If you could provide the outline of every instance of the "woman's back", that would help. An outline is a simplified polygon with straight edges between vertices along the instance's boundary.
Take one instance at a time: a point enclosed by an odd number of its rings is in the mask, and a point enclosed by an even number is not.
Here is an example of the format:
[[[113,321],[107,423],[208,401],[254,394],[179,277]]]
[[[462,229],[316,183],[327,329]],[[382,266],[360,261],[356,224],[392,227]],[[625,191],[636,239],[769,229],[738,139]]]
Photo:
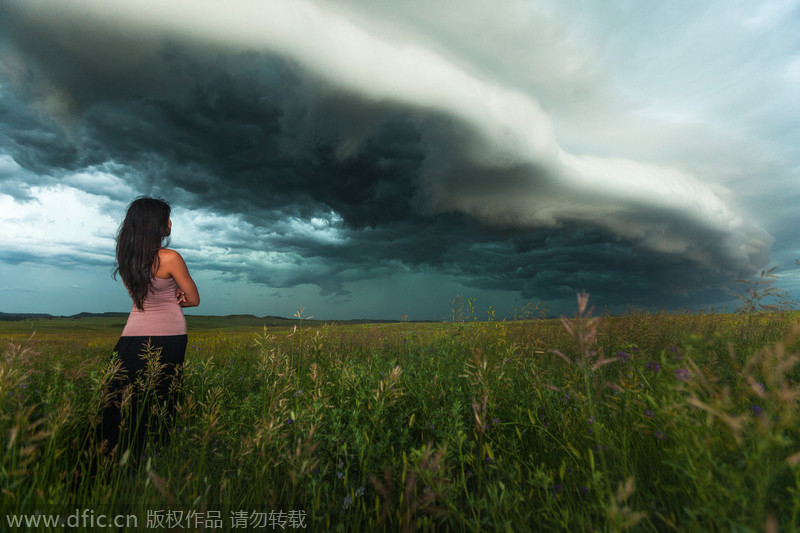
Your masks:
[[[125,327],[121,336],[153,336],[182,335],[187,333],[185,318],[181,306],[176,298],[177,282],[172,277],[163,279],[164,278],[152,277],[152,287],[143,303],[144,311],[133,305]]]

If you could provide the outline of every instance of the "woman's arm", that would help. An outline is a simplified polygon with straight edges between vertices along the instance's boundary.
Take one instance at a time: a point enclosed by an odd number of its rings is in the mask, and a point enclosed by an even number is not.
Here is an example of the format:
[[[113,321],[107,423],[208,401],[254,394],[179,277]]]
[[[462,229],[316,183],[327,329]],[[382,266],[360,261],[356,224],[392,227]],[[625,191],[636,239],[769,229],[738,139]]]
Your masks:
[[[163,267],[166,271],[177,283],[179,292],[176,296],[181,307],[194,307],[199,305],[200,299],[198,290],[181,255],[173,250],[163,250],[164,254],[163,261]]]

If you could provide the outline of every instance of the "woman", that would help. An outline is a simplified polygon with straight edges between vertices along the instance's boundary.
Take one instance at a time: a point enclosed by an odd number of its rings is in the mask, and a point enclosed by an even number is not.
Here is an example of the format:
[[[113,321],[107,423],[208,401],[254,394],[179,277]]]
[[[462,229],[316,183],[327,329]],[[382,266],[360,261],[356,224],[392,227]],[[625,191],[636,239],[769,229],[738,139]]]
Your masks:
[[[118,444],[118,453],[122,454],[130,448],[132,460],[137,460],[142,452],[147,429],[157,424],[163,440],[169,440],[167,430],[172,421],[187,343],[186,322],[181,308],[199,305],[199,292],[180,253],[162,246],[171,232],[170,205],[161,199],[141,197],[131,203],[117,234],[115,280],[118,273],[134,303],[121,336],[114,349],[121,363],[120,371],[111,384],[110,399],[103,412],[102,438],[108,441],[108,452]],[[165,417],[161,422],[151,415],[151,402],[142,402],[142,394],[156,397]],[[128,420],[122,424],[127,438],[120,443],[121,405],[130,405]],[[148,358],[159,367],[154,380],[152,366],[147,372]],[[126,398],[125,388],[132,383],[136,385]]]

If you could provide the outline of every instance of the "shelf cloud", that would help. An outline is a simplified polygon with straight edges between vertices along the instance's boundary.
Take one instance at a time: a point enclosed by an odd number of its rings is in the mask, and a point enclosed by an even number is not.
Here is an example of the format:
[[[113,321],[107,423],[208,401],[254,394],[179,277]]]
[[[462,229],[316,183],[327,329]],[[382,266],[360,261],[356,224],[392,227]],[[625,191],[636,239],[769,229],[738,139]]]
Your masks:
[[[736,37],[698,52],[704,63],[682,47],[726,24],[738,24],[754,43],[765,43],[799,12],[794,2],[778,15],[754,5],[697,22],[709,27],[694,35],[676,14],[644,37],[637,28],[639,13],[616,6],[603,13],[585,13],[570,3],[506,1],[490,5],[480,1],[428,3],[249,0],[137,1],[33,0],[0,5],[0,192],[19,213],[58,192],[73,200],[90,194],[105,222],[137,193],[169,198],[185,223],[183,247],[196,266],[224,273],[223,277],[282,289],[312,283],[327,297],[353,301],[352,284],[399,274],[441,273],[471,288],[517,292],[524,298],[565,299],[584,286],[612,303],[673,306],[714,303],[730,299],[733,280],[754,275],[768,263],[776,245],[789,254],[784,235],[754,211],[798,175],[798,153],[784,137],[767,135],[770,124],[796,136],[798,127],[781,119],[798,113],[784,85],[797,86],[797,50],[774,49],[761,82],[787,99],[781,103],[753,102],[747,116],[730,119],[730,111],[748,103],[749,93],[730,94],[729,80],[760,67],[753,62],[764,50],[746,51]],[[0,260],[12,264],[35,257],[68,258],[75,239],[65,235],[56,249],[7,236]],[[643,42],[672,74],[643,69],[626,45]],[[105,225],[93,256],[100,258],[115,230]],[[690,81],[704,68],[721,83]],[[796,193],[788,192],[776,202],[784,207]],[[709,11],[723,14],[724,2]]]

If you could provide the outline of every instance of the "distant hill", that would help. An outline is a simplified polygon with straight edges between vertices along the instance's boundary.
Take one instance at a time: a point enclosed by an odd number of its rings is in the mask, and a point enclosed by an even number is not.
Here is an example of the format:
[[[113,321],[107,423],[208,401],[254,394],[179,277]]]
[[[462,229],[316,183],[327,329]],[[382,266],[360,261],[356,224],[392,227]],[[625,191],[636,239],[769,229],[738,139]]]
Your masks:
[[[262,325],[265,321],[268,325],[282,325],[300,323],[297,319],[271,315],[260,317],[250,314],[233,314],[224,316],[212,315],[186,315],[189,321],[202,323],[221,319],[246,324],[256,322]],[[68,316],[43,313],[8,313],[0,312],[0,321],[15,321],[35,319],[73,319],[96,318],[124,318],[128,317],[128,312],[109,312],[97,313],[83,312]],[[332,320],[333,321],[312,319],[301,321],[307,325],[317,325],[329,322],[344,324],[385,323],[395,323],[399,320],[370,319]],[[435,321],[410,321],[414,322],[437,322]]]
[[[41,319],[54,318],[54,316],[49,314],[37,313],[6,313],[0,312],[0,321],[10,321],[30,319],[34,318]]]
[[[96,313],[82,312],[68,317],[69,318],[85,318],[108,317],[127,317],[129,313],[119,312],[112,312]]]
[[[83,318],[112,317],[127,317],[128,313],[113,312],[95,313],[84,312],[68,316],[58,315],[53,315],[45,313],[8,313],[0,312],[0,321],[10,321],[36,319],[76,318],[74,319]]]

